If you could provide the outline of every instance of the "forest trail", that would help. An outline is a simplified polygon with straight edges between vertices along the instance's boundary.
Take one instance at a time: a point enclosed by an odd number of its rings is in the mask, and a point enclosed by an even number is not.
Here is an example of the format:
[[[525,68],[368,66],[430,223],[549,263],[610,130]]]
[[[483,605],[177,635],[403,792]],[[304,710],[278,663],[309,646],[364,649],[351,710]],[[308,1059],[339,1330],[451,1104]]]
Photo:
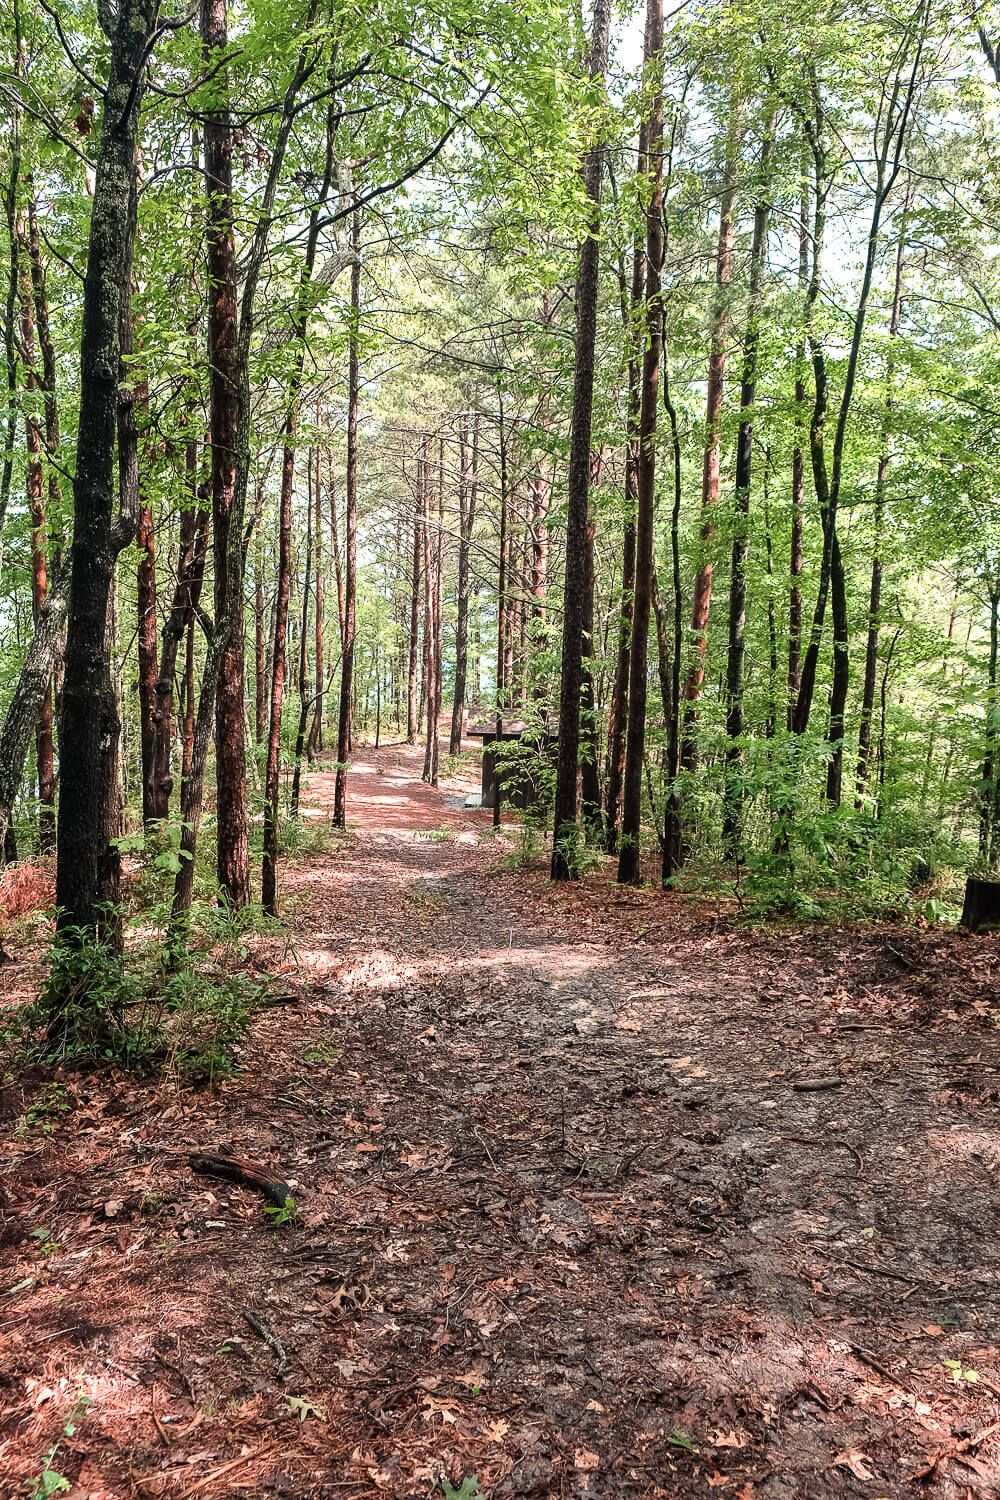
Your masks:
[[[131,1080],[65,1076],[74,1112],[45,1132],[14,1133],[2,1259],[0,1494],[18,1495],[82,1394],[93,1401],[56,1455],[76,1497],[393,1496],[470,1495],[816,1500],[824,1496],[989,1495],[1000,1481],[996,1170],[1000,1167],[1000,1073],[993,941],[903,928],[754,930],[738,920],[728,897],[713,904],[615,887],[605,869],[575,887],[552,887],[542,867],[512,869],[513,828],[495,838],[484,815],[462,807],[469,778],[423,787],[415,749],[362,747],[349,786],[349,833],[282,871],[287,938],[250,938],[247,964],[276,976],[275,1005],[256,1022],[242,1072],[209,1094]],[[301,1223],[269,1225],[257,1194],[192,1174],[186,1152],[204,1145],[273,1167],[292,1183]],[[334,777],[322,770],[307,785],[312,818],[328,817]],[[27,1102],[11,1088],[7,1117]]]

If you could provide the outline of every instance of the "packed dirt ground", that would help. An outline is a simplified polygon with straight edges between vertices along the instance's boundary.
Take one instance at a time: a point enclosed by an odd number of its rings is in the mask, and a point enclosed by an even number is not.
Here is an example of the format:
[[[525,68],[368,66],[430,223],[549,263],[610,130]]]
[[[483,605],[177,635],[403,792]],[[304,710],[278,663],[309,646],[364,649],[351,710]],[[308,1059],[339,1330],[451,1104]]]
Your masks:
[[[71,1500],[133,1497],[653,1496],[801,1500],[830,1496],[992,1496],[1000,1485],[1000,1355],[997,1348],[1000,1115],[996,941],[943,930],[747,926],[730,905],[615,887],[610,867],[571,887],[552,887],[542,864],[512,869],[513,829],[496,839],[485,815],[462,808],[466,780],[423,787],[415,750],[360,750],[349,788],[352,834],[282,872],[287,939],[251,938],[247,964],[274,975],[274,1005],[260,1012],[238,1074],[209,1092],[131,1078],[58,1074],[70,1107],[48,1119],[33,1108],[54,1076],[37,1072],[3,1082],[3,1231],[0,1243],[0,1496],[47,1495],[45,1472],[65,1477]],[[283,1226],[254,1190],[192,1172],[192,1149],[235,1154],[288,1180],[301,1217]],[[0,983],[10,1005],[36,986],[38,952],[12,946]],[[310,778],[311,816],[328,817],[334,778],[327,771]]]

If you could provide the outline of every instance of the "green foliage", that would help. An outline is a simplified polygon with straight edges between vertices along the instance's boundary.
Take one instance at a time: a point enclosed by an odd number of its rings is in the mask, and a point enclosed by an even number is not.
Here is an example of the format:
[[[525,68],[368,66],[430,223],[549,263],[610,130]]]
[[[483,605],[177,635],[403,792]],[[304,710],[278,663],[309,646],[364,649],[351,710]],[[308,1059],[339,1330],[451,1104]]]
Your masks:
[[[52,1133],[64,1117],[72,1112],[73,1107],[65,1085],[57,1081],[51,1081],[43,1086],[22,1114],[18,1127],[18,1133],[27,1134],[37,1130],[45,1134]]]
[[[77,1422],[85,1415],[92,1403],[87,1396],[80,1394],[77,1398],[70,1416],[64,1424],[61,1435],[51,1446],[43,1457],[41,1471],[36,1478],[28,1482],[27,1491],[30,1500],[46,1500],[50,1497],[67,1492],[73,1487],[71,1481],[54,1468],[58,1452],[65,1438],[71,1437],[75,1434]]]
[[[17,1011],[1,1040],[24,1061],[56,1061],[78,1067],[115,1065],[139,1072],[164,1071],[190,1084],[209,1084],[232,1073],[238,1065],[238,1051],[267,989],[263,982],[253,982],[226,963],[226,946],[216,956],[217,967],[176,966],[158,943],[150,942],[119,954],[111,944],[68,928],[57,935],[46,957],[48,976],[39,999]],[[70,1108],[63,1085],[52,1083],[24,1116],[24,1128],[53,1129],[56,1116]],[[233,928],[245,933],[245,923],[229,921],[220,929],[231,940]]]
[[[272,1228],[277,1230],[298,1225],[301,1220],[301,1216],[293,1196],[289,1195],[281,1205],[274,1204],[265,1206],[264,1212]]]
[[[442,1476],[441,1481],[441,1487],[445,1500],[485,1500],[484,1493],[480,1487],[478,1476],[470,1475],[463,1478],[461,1485],[456,1488],[446,1477]]]

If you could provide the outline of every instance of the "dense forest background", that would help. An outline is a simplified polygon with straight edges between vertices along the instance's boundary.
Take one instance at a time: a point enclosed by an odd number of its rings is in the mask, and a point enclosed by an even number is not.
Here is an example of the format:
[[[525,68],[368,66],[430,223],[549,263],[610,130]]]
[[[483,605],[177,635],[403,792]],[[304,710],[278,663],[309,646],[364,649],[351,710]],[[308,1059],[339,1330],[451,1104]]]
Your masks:
[[[280,855],[306,837],[297,814],[302,767],[322,754],[339,767],[335,822],[349,823],[351,737],[425,739],[428,781],[444,756],[470,752],[469,719],[527,726],[508,767],[544,789],[528,824],[553,836],[553,875],[571,878],[610,853],[623,881],[726,882],[756,908],[815,913],[831,904],[947,916],[958,873],[1000,861],[1000,535],[996,496],[998,25],[988,6],[718,3],[588,15],[550,0],[362,10],[325,1],[205,0],[198,15],[146,0],[7,0],[2,25],[5,376],[0,484],[0,830],[9,862],[59,849],[57,895],[64,933],[115,935],[123,856],[155,867],[176,946],[196,895],[277,911]]]

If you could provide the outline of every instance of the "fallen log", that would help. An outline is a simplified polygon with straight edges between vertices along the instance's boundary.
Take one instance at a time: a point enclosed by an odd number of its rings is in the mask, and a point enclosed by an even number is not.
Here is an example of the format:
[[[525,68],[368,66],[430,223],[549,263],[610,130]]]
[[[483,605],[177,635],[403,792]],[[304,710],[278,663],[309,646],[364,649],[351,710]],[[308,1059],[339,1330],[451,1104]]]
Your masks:
[[[230,1181],[253,1188],[261,1193],[276,1206],[283,1207],[292,1195],[289,1184],[264,1167],[242,1159],[213,1153],[195,1152],[190,1155],[189,1163],[193,1170],[201,1174]]]

